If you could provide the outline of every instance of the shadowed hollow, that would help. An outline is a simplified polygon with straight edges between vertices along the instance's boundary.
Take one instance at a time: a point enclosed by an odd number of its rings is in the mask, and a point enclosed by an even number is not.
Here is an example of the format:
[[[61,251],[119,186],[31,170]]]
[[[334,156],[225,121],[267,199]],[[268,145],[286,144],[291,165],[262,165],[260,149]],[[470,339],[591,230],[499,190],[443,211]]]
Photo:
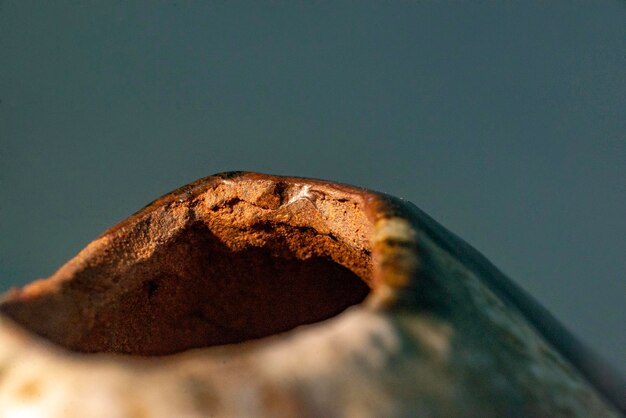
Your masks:
[[[237,185],[216,187],[187,199],[166,199],[157,209],[153,206],[103,236],[113,236],[106,248],[81,256],[79,268],[62,269],[49,279],[13,292],[0,307],[3,313],[34,332],[69,349],[82,352],[110,352],[139,355],[164,355],[194,348],[236,343],[272,335],[329,318],[362,301],[369,292],[370,260],[368,244],[362,235],[367,226],[360,205],[345,197],[337,198],[318,190],[314,192],[299,185],[268,183],[254,184],[258,193],[252,195]],[[361,235],[357,236],[349,230],[355,226]],[[149,257],[139,256],[148,249]]]

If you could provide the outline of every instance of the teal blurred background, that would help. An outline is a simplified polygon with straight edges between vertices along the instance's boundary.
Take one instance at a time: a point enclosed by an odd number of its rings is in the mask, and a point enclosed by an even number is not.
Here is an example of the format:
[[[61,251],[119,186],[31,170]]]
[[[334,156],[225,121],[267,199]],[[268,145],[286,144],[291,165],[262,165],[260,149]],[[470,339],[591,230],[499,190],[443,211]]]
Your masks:
[[[315,2],[67,1],[44,2],[0,0],[0,291],[49,275],[97,235],[156,197],[197,178],[225,170],[247,170],[330,179],[363,186],[407,198],[477,248],[552,311],[569,329],[626,372],[626,221],[626,3],[615,1],[511,1]]]

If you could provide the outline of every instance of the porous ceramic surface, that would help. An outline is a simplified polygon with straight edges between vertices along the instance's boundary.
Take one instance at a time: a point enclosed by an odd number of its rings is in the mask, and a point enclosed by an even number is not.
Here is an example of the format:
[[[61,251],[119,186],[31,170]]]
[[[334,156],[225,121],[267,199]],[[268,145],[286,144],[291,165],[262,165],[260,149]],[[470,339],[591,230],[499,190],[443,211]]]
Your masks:
[[[366,190],[322,181],[245,173],[228,173],[202,179],[161,198],[99,237],[51,277],[5,294],[0,309],[0,417],[302,417],[619,417],[615,377],[600,381],[593,359],[546,313],[472,249],[406,201]]]

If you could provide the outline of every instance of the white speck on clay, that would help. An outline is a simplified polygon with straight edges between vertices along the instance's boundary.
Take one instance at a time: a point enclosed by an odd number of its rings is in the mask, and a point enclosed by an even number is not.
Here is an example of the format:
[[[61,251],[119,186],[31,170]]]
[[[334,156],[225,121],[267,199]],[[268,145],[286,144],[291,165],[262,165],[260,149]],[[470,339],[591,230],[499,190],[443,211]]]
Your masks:
[[[310,191],[310,185],[305,185],[298,189],[298,192],[293,195],[292,195],[286,204],[287,205],[293,204],[295,202],[302,199],[306,199],[312,202],[313,203],[315,203],[315,197]]]

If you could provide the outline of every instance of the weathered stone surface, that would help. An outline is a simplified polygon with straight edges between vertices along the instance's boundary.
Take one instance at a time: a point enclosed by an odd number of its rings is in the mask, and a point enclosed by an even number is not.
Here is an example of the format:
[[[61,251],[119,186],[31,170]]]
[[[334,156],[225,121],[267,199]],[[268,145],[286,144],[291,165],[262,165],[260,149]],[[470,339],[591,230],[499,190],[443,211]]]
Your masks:
[[[163,197],[100,236],[50,278],[7,293],[0,306],[0,417],[195,417],[218,416],[267,417],[415,417],[619,417],[620,379],[599,374],[606,371],[545,312],[476,252],[409,203],[371,191],[321,181],[243,173],[230,173],[202,179]]]

